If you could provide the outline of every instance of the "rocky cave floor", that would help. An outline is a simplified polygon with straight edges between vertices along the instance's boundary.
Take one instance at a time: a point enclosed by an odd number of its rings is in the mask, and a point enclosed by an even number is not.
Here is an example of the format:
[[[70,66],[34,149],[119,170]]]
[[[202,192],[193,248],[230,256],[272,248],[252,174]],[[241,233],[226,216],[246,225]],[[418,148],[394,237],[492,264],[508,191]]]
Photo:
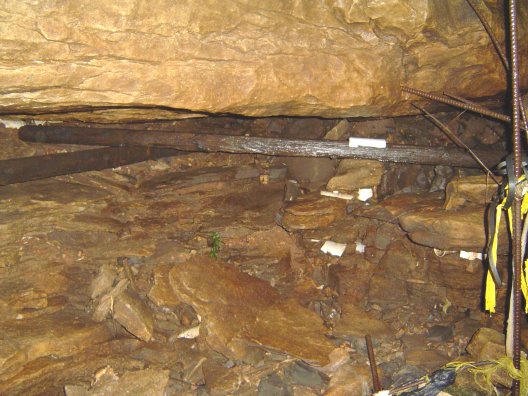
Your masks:
[[[490,350],[500,350],[504,318],[505,290],[499,290],[499,311],[491,317],[481,310],[483,262],[458,257],[464,246],[481,246],[484,240],[482,215],[489,193],[483,177],[466,179],[445,196],[446,181],[465,174],[451,172],[439,182],[440,168],[407,167],[399,174],[391,164],[381,170],[393,180],[413,179],[404,186],[395,184],[387,197],[362,202],[322,196],[319,189],[306,188],[294,201],[284,203],[285,185],[292,172],[279,160],[260,156],[216,154],[188,154],[109,170],[73,175],[0,187],[0,394],[133,395],[213,395],[236,394],[283,395],[369,395],[373,387],[364,337],[370,334],[384,389],[430,373],[456,358],[477,361],[492,357]],[[444,390],[452,395],[486,395],[469,376],[461,373],[455,385]],[[18,155],[26,153],[29,146],[12,140],[13,130],[3,129],[2,139]],[[325,240],[347,244],[341,257],[320,251]],[[467,348],[476,331],[483,336]],[[424,186],[426,172],[436,175]],[[523,348],[527,348],[527,331],[523,331]]]

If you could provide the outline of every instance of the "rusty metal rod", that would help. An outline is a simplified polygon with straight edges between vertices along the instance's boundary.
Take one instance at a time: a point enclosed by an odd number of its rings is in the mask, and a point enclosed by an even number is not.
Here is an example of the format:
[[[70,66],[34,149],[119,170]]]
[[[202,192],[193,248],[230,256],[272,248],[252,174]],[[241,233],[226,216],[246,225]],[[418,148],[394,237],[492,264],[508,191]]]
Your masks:
[[[48,143],[77,144],[115,146],[136,146],[167,147],[184,151],[221,152],[270,155],[275,156],[293,156],[374,159],[382,161],[474,168],[479,166],[465,151],[458,148],[432,147],[395,145],[385,148],[361,147],[349,147],[347,143],[331,141],[271,138],[201,134],[115,129],[102,129],[79,127],[37,126],[25,126],[19,129],[19,138],[25,141]],[[475,152],[490,169],[501,160],[506,153],[495,150],[480,150]]]
[[[521,280],[522,258],[521,227],[521,197],[516,190],[512,210],[512,232],[513,264],[512,273],[513,319],[513,339],[513,364],[516,369],[520,369],[520,335],[521,313],[521,303],[522,299],[520,282]],[[517,33],[517,17],[516,0],[509,0],[510,38],[510,50],[512,114],[512,131],[513,151],[514,173],[515,183],[521,178],[522,170],[520,122],[520,107],[519,67]],[[520,390],[520,382],[514,379],[513,384],[513,396],[519,396]]]
[[[141,147],[110,147],[104,148],[38,156],[0,160],[0,185],[5,185],[82,172],[89,171],[107,169],[152,159],[181,154],[178,150]]]
[[[505,54],[502,48],[491,27],[488,23],[484,16],[480,11],[476,5],[473,0],[466,0],[477,16],[483,26],[494,46],[496,51],[499,56],[502,63],[506,71],[508,72],[510,67],[509,63]]]
[[[486,111],[486,110],[490,111],[490,110],[483,106],[479,104],[462,97],[459,96],[448,92],[444,92],[443,94],[445,95],[461,102],[475,107],[475,109],[479,109],[479,111]]]
[[[372,340],[370,334],[365,336],[368,355],[371,371],[373,383],[374,392],[378,392],[382,390],[377,368],[374,351],[373,349]]]
[[[446,125],[442,122],[436,117],[425,109],[415,104],[413,105],[423,112],[428,119],[429,119],[443,132],[458,146],[466,150],[471,157],[477,162],[486,173],[497,185],[501,184],[498,179],[491,171],[482,161],[474,151],[469,147]]]
[[[507,122],[511,122],[511,118],[507,115],[495,112],[491,110],[485,108],[481,106],[476,106],[439,95],[433,94],[409,87],[403,86],[400,88],[405,92],[409,93],[432,100],[470,111],[502,121]]]

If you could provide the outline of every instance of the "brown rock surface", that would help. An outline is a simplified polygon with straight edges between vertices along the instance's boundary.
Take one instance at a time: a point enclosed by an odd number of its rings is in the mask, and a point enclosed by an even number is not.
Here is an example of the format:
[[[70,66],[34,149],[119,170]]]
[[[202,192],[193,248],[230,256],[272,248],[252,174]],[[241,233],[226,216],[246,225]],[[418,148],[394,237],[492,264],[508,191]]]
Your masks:
[[[505,355],[505,336],[494,329],[488,328],[480,328],[472,337],[467,347],[467,351],[476,361],[497,360]]]
[[[472,176],[456,179],[449,182],[446,187],[446,194],[445,209],[451,209],[463,206],[469,204],[485,205],[489,203],[497,192],[498,187],[492,179],[484,175],[482,176]]]
[[[154,276],[154,283],[148,294],[149,299],[158,306],[163,307],[173,308],[182,302],[178,300],[169,282],[169,272],[173,266],[169,265],[161,265],[155,268],[153,278]]]
[[[96,381],[89,389],[79,386],[74,386],[70,385],[65,387],[65,392],[67,396],[94,396],[117,395],[158,396],[166,395],[166,388],[169,381],[169,370],[160,370],[149,368],[141,370],[131,371],[127,371],[121,376],[116,375],[110,366],[102,369],[103,373],[99,372],[96,375]]]
[[[436,248],[443,250],[460,250],[480,252],[486,247],[485,208],[482,206],[468,206],[459,210],[425,209],[416,211],[400,216],[400,223],[403,229],[408,232],[411,240],[419,244]],[[506,223],[502,221],[500,230],[501,246],[503,247],[507,246],[507,238]]]
[[[334,190],[343,191],[352,191],[357,189],[377,186],[380,182],[383,174],[383,164],[378,161],[370,160],[343,159],[340,163],[337,170],[337,174],[327,183],[327,190],[334,191]]]
[[[400,216],[422,209],[431,208],[441,208],[443,203],[443,193],[418,194],[404,193],[388,197],[376,205],[363,205],[355,210],[353,214],[390,222],[397,222]]]
[[[369,301],[376,303],[391,303],[401,305],[408,303],[408,291],[406,282],[391,276],[384,275],[383,273],[377,273],[370,279],[369,290]]]
[[[338,321],[333,333],[333,335],[339,338],[350,339],[350,338],[363,339],[367,335],[371,335],[379,339],[386,338],[392,334],[391,330],[384,322],[373,317],[366,311],[355,305],[352,304],[342,305],[341,320]]]
[[[194,307],[197,313],[203,317],[202,328],[207,333],[206,340],[213,349],[234,359],[242,359],[246,357],[249,345],[254,343],[308,360],[325,364],[333,347],[324,337],[325,329],[318,317],[295,301],[282,299],[277,291],[266,282],[241,272],[232,266],[208,258],[200,257],[174,267],[170,273],[170,282],[178,298]]]
[[[4,321],[0,327],[0,338],[3,340],[0,345],[0,383],[8,380],[22,370],[25,365],[44,357],[53,356],[59,358],[72,356],[96,344],[110,340],[114,336],[104,323],[94,323],[86,316],[82,317],[76,312],[63,310],[54,314],[23,320]],[[61,323],[58,327],[56,323]]]
[[[366,396],[371,395],[372,383],[370,368],[366,365],[344,365],[338,369],[330,381],[329,387],[323,395],[330,396]]]
[[[472,337],[467,347],[467,351],[475,361],[496,361],[502,358],[506,355],[505,340],[505,336],[492,328],[480,328]],[[507,387],[511,387],[511,379],[504,369],[500,367],[492,376],[493,382],[497,382]]]
[[[87,110],[85,106],[116,106],[141,107],[133,110],[139,118],[179,118],[181,113],[167,108],[216,113],[232,113],[248,115],[313,115],[329,117],[369,116],[407,113],[414,110],[402,101],[400,83],[432,91],[446,91],[469,97],[493,95],[507,88],[504,70],[486,33],[474,13],[465,1],[438,2],[385,0],[371,5],[365,0],[349,3],[322,3],[317,6],[309,3],[246,0],[242,2],[233,1],[187,2],[127,0],[118,3],[80,1],[63,8],[50,0],[32,4],[12,0],[3,7],[0,74],[1,106],[4,111],[28,109],[49,110],[70,107]],[[502,8],[494,2],[486,2],[480,8],[497,34],[502,39],[503,19]],[[526,7],[520,7],[520,54],[526,56]],[[108,109],[100,114],[102,119],[116,118],[115,109]],[[167,106],[163,109],[149,110],[149,106]],[[528,76],[524,75],[522,83],[526,86]],[[126,118],[134,118],[129,109]]]
[[[128,330],[131,334],[144,341],[150,341],[153,335],[153,326],[154,328],[153,318],[151,312],[139,297],[126,291],[117,296],[113,305],[113,316],[115,320]]]
[[[296,230],[314,229],[328,226],[341,217],[345,215],[345,209],[346,201],[341,199],[331,198],[322,196],[318,193],[313,193],[301,197],[293,203],[287,204],[284,208],[284,214],[282,218],[282,224],[285,229],[289,231]]]

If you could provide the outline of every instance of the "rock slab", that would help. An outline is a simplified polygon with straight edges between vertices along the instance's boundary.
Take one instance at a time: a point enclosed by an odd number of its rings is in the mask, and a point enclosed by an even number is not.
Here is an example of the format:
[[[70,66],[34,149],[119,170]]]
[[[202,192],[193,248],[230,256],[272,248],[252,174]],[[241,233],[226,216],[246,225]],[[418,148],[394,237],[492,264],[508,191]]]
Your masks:
[[[243,360],[248,357],[249,347],[254,344],[323,365],[328,362],[328,356],[334,347],[324,336],[326,330],[318,316],[291,299],[285,299],[267,282],[243,273],[233,266],[205,257],[196,257],[185,263],[175,266],[170,272],[170,282],[177,297],[182,301],[192,306],[202,318],[202,322],[200,334],[205,334],[206,342],[217,351],[232,359]]]
[[[398,115],[416,111],[405,101],[400,89],[401,84],[431,91],[444,91],[471,98],[494,95],[506,89],[507,79],[495,50],[476,15],[465,1],[436,2],[405,0],[334,2],[279,2],[272,0],[219,1],[189,2],[130,0],[111,2],[100,0],[84,0],[62,7],[50,0],[29,3],[12,0],[4,4],[0,26],[2,33],[0,67],[0,108],[47,111],[74,107],[88,110],[87,106],[123,106],[124,115],[129,119],[176,118],[182,114],[170,109],[184,109],[198,112],[242,114],[248,116],[270,116],[279,115],[341,117]],[[496,2],[486,2],[478,6],[501,41],[503,36],[503,8]],[[526,2],[519,2],[519,52],[525,65],[528,52]],[[101,119],[121,118],[115,108],[99,112]],[[528,75],[522,74],[522,86],[528,85]]]

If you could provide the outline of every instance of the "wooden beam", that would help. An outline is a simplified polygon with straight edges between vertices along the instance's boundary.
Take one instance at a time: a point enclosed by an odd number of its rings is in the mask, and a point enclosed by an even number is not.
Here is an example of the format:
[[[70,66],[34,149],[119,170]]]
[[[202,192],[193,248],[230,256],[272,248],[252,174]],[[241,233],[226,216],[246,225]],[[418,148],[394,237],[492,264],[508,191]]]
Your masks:
[[[51,177],[94,170],[101,170],[144,161],[151,159],[181,154],[178,150],[141,147],[109,147],[105,148],[38,156],[0,160],[0,185],[6,185]]]
[[[277,156],[292,156],[371,159],[382,161],[475,168],[479,167],[476,161],[468,155],[466,151],[456,148],[412,146],[396,145],[384,148],[359,147],[355,148],[349,147],[347,143],[330,141],[253,137],[169,132],[163,131],[148,131],[78,127],[42,126],[25,126],[19,129],[19,139],[32,142],[116,146],[133,146],[166,147],[187,151],[242,153],[250,153]],[[499,150],[476,150],[475,152],[490,169],[507,154]]]

